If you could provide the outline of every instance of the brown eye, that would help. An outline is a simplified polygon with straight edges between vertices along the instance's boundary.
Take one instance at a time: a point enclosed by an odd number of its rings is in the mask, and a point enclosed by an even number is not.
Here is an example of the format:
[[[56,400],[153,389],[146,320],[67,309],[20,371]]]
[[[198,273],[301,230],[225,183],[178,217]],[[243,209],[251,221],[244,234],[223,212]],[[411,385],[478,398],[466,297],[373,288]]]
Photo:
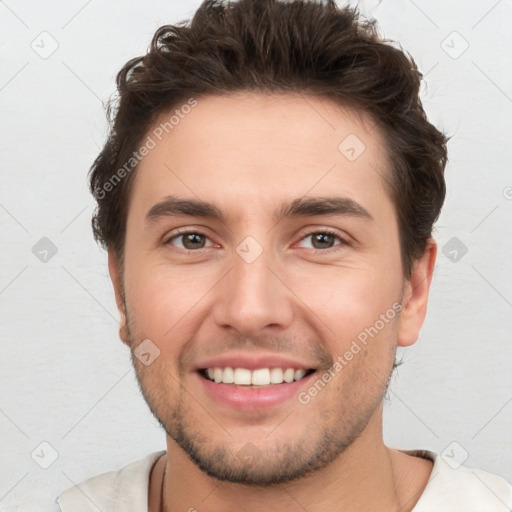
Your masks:
[[[317,249],[327,249],[331,247],[335,240],[334,236],[327,233],[318,233],[312,235],[312,245]]]
[[[204,248],[206,243],[207,238],[205,234],[193,231],[181,233],[170,238],[167,242],[169,244],[175,245],[174,242],[181,239],[181,245],[176,245],[180,248],[187,250],[195,250]]]
[[[302,238],[301,241],[310,240],[311,242],[311,247],[306,247],[317,251],[324,252],[328,252],[331,250],[336,250],[337,245],[338,246],[348,245],[337,233],[326,230],[321,231],[317,231],[309,233]]]

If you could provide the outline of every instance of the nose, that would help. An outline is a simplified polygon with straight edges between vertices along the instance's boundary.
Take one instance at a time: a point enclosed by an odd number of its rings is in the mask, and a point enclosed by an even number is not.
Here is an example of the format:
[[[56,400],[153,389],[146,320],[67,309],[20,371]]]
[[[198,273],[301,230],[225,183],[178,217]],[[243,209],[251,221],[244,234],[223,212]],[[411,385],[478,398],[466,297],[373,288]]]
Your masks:
[[[266,328],[285,329],[290,326],[293,316],[293,293],[286,284],[286,277],[279,265],[278,258],[274,258],[271,250],[264,250],[253,260],[260,250],[253,242],[245,246],[239,247],[237,252],[233,253],[231,270],[225,277],[216,291],[213,314],[217,326],[224,328],[232,328],[246,336],[256,335]]]

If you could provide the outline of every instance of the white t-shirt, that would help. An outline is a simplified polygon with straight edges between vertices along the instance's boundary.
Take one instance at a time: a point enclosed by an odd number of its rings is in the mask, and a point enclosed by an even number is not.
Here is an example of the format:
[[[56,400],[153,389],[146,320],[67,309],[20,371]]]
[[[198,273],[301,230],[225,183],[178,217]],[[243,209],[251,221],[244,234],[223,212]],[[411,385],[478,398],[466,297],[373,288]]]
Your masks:
[[[501,477],[484,471],[457,465],[432,452],[424,450],[402,450],[402,452],[432,460],[434,464],[430,478],[422,495],[413,510],[415,512],[512,512],[512,485]],[[56,505],[55,512],[131,512],[147,512],[149,477],[152,466],[165,451],[160,451],[151,454],[118,470],[95,476],[63,492],[56,500],[60,508]]]

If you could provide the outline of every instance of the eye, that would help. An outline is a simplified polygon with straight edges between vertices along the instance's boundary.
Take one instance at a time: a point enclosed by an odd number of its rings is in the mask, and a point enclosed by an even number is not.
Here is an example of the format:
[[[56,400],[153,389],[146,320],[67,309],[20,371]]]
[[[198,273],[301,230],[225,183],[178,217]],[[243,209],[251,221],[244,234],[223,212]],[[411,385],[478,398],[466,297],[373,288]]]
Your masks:
[[[335,232],[330,230],[325,229],[318,231],[312,231],[301,238],[301,242],[310,239],[312,247],[308,247],[315,251],[326,252],[335,251],[337,246],[344,246],[349,244]],[[165,245],[170,244],[187,251],[197,251],[207,247],[206,243],[209,239],[208,236],[196,230],[179,230],[165,241]],[[182,243],[177,243],[180,239]],[[214,244],[210,244],[212,247]]]
[[[301,240],[301,242],[310,238],[312,246],[311,248],[316,251],[327,252],[331,250],[338,250],[334,247],[341,245],[348,245],[346,241],[341,238],[336,232],[329,230],[324,230],[311,232],[305,235]],[[340,243],[336,244],[335,242],[337,239]]]
[[[170,244],[175,245],[174,242],[181,239],[181,246],[177,245],[178,248],[191,251],[205,248],[205,244],[208,237],[204,234],[198,231],[192,230],[187,231],[178,231],[178,234],[175,234],[166,241],[165,244]]]

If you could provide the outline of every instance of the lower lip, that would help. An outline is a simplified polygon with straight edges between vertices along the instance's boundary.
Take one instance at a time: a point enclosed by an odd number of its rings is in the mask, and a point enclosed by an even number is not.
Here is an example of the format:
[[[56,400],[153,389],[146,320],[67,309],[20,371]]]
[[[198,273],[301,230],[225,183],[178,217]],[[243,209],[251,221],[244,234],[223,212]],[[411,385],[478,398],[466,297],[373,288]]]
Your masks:
[[[203,377],[196,371],[196,376],[200,380],[206,391],[213,399],[232,408],[242,410],[261,410],[277,406],[297,396],[301,389],[307,385],[316,372],[314,372],[298,381],[267,386],[259,388],[246,388],[225,384],[213,382]]]

